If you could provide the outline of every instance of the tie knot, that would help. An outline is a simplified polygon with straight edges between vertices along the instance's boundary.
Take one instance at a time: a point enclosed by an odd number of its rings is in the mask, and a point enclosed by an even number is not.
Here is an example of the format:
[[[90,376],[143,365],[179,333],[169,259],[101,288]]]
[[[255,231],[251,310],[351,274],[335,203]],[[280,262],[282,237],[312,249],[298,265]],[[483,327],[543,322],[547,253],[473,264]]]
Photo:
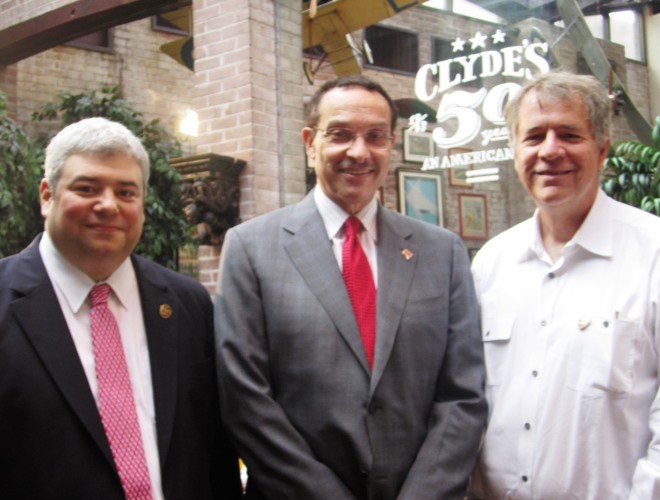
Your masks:
[[[362,226],[360,221],[356,216],[351,216],[346,219],[344,227],[346,237],[352,237],[357,236],[360,232]]]
[[[107,303],[108,299],[111,289],[110,285],[106,284],[100,284],[94,286],[91,291],[89,295],[91,301],[92,307],[93,307]]]

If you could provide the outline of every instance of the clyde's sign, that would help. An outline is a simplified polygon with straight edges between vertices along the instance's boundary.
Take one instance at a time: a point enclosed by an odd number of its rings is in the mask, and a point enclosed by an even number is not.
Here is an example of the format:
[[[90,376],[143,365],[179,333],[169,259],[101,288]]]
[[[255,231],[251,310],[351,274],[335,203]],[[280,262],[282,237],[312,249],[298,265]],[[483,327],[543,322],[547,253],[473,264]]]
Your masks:
[[[535,74],[551,71],[547,60],[548,46],[547,42],[531,42],[526,38],[518,46],[505,46],[506,32],[499,29],[489,37],[478,32],[469,40],[472,50],[483,48],[481,52],[462,55],[434,63],[424,65],[418,70],[415,80],[415,94],[420,101],[427,102],[441,96],[436,115],[437,127],[431,132],[437,148],[445,150],[467,146],[478,142],[480,149],[473,147],[471,151],[426,158],[423,165],[423,170],[487,163],[495,163],[513,159],[513,153],[510,147],[493,147],[493,143],[506,143],[508,135],[503,114],[503,109],[508,97],[522,86],[514,82],[499,83],[490,88],[484,87],[475,91],[453,90],[457,86],[474,81],[480,78],[482,82],[496,78],[500,82],[505,78],[532,79]],[[425,115],[416,115],[410,118],[409,130],[426,131]],[[453,53],[464,52],[466,42],[459,37],[452,44]],[[493,49],[486,49],[486,42],[490,37]]]

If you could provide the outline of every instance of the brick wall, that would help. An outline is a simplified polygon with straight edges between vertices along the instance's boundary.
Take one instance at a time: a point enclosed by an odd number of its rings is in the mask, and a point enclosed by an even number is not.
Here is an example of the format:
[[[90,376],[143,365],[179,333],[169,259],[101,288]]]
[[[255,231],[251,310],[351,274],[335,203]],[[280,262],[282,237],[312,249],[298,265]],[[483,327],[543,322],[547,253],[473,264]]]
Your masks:
[[[59,93],[66,91],[73,93],[88,92],[110,86],[118,87],[122,96],[138,111],[144,114],[146,119],[157,119],[174,132],[186,109],[193,107],[193,95],[190,82],[193,73],[160,51],[160,45],[181,37],[152,30],[150,18],[123,25],[113,29],[114,47],[109,53],[63,45],[18,62],[18,118],[23,125],[35,132],[43,133],[53,128],[55,124],[46,124],[36,127],[30,125],[30,115],[45,104],[54,100]]]
[[[6,99],[6,110],[9,117],[15,120],[17,117],[18,104],[17,99],[17,65],[9,65],[11,66],[4,67],[0,66],[0,89],[5,93]]]
[[[297,147],[297,134],[302,126],[301,91],[302,71],[300,67],[301,35],[299,6],[283,0],[274,1],[260,0],[194,0],[194,10],[196,45],[195,57],[198,62],[195,78],[196,101],[200,117],[200,134],[197,147],[200,153],[212,152],[240,158],[248,162],[241,177],[241,218],[245,220],[300,199],[304,193],[304,155],[302,147]]]

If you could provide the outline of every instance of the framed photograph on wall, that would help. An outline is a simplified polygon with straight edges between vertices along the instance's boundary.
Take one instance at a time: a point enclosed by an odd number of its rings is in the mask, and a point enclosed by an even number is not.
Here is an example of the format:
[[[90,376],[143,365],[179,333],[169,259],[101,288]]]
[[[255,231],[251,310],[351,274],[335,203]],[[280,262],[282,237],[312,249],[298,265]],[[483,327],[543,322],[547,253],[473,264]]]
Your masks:
[[[420,172],[415,170],[397,169],[399,211],[404,214],[413,218],[439,226],[444,226],[444,217],[442,200],[443,198],[442,191],[441,176],[437,174]]]
[[[458,193],[459,207],[460,235],[463,239],[483,240],[488,238],[488,226],[486,196],[478,194],[470,194]]]
[[[426,158],[434,156],[434,145],[431,132],[414,132],[408,129],[403,129],[403,153],[404,161],[409,162],[417,162],[422,163]]]
[[[466,182],[466,172],[473,169],[473,164],[463,165],[449,168],[449,184],[454,187],[473,188],[473,184]],[[458,148],[449,149],[449,156],[457,154],[472,152],[470,149]]]

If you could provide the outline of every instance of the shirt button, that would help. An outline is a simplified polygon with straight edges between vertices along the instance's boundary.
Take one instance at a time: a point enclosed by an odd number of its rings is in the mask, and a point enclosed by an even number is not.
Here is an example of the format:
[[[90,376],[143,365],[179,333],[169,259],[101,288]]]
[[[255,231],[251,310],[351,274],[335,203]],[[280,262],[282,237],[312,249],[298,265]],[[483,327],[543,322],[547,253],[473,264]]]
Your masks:
[[[531,429],[531,425],[529,423],[525,423],[524,426],[524,427],[526,430],[530,430]]]
[[[554,279],[555,277],[555,273],[552,272],[548,274],[548,278],[550,279]]]
[[[544,327],[547,325],[547,321],[545,320],[541,320],[540,323],[541,326]]]
[[[537,377],[538,375],[538,371],[535,370],[533,371],[532,372],[533,377]]]
[[[528,477],[525,475],[524,474],[521,478],[523,482],[527,482],[528,481]]]

